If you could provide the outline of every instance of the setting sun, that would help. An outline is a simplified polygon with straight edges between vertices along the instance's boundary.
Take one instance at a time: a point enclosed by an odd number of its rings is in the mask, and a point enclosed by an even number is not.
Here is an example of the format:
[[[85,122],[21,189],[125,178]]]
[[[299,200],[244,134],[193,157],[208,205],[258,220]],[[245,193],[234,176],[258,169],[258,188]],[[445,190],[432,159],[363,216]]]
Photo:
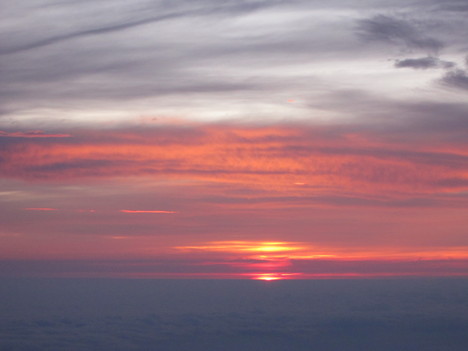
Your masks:
[[[301,249],[299,247],[287,246],[290,243],[282,242],[267,242],[263,243],[258,243],[258,246],[254,246],[250,248],[245,249],[249,251],[268,252],[272,252],[293,251]]]
[[[262,273],[254,274],[251,279],[255,280],[272,281],[278,280],[293,279],[293,277],[296,277],[301,275],[297,273],[281,273],[275,272],[273,273]]]
[[[283,279],[283,278],[279,276],[265,275],[260,275],[262,276],[257,276],[252,279],[259,280],[270,281],[279,280]]]
[[[246,252],[256,252],[265,253],[273,252],[278,253],[283,252],[305,250],[310,248],[299,243],[289,242],[268,242],[246,241],[217,241],[215,242],[209,242],[204,245],[185,246],[175,247],[179,250],[189,251],[194,250],[229,252],[237,253]]]

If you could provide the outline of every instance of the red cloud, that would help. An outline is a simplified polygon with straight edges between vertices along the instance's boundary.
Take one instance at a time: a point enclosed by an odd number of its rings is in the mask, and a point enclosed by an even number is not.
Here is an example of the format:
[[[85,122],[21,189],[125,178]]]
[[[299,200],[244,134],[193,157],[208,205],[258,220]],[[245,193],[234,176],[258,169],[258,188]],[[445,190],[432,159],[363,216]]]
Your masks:
[[[433,145],[429,139],[427,143],[391,139],[369,130],[348,132],[340,128],[304,126],[261,126],[207,125],[191,127],[174,126],[146,130],[120,131],[79,131],[72,140],[53,139],[43,143],[33,139],[5,143],[0,155],[2,159],[0,170],[3,176],[38,181],[75,181],[94,178],[128,177],[149,176],[160,179],[199,180],[220,184],[240,184],[255,189],[262,189],[282,198],[301,198],[305,201],[326,199],[330,204],[351,205],[374,205],[378,202],[404,201],[410,193],[413,200],[408,206],[433,205],[433,194],[448,194],[468,188],[468,151],[459,145],[449,143]],[[442,199],[457,204],[461,199]]]
[[[173,214],[177,213],[176,211],[172,211],[156,210],[120,210],[120,212],[125,213],[137,214],[141,213],[154,214]]]
[[[26,208],[23,210],[36,211],[56,211],[59,209],[53,208]]]

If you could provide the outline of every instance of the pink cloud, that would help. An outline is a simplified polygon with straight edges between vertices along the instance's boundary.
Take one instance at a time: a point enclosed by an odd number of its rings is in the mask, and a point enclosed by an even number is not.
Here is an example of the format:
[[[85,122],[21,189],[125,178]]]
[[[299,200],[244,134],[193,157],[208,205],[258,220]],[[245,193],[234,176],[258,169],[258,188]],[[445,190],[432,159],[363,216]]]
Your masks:
[[[173,214],[177,213],[176,211],[172,211],[156,210],[121,210],[119,211],[123,213],[138,214],[142,213],[145,214]]]
[[[24,208],[24,210],[33,211],[56,211],[59,209],[53,208]]]

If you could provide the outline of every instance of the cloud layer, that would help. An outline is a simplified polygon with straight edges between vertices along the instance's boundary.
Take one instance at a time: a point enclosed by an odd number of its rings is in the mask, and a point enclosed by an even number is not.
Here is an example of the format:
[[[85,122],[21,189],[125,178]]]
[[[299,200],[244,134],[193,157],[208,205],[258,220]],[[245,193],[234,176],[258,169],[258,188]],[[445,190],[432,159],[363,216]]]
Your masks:
[[[26,1],[4,4],[0,20],[0,195],[0,258],[6,260],[77,260],[83,269],[70,269],[69,274],[100,274],[99,264],[86,268],[86,259],[120,263],[125,274],[223,276],[248,274],[335,274],[428,275],[431,271],[443,276],[466,273],[462,252],[467,248],[466,219],[468,181],[468,135],[466,7],[463,1],[344,1],[211,1],[80,1]],[[300,260],[289,255],[271,260],[210,251],[181,252],[176,248],[205,246],[214,242],[296,242],[333,256],[336,260]],[[141,259],[156,262],[152,269],[131,271],[132,263]],[[53,264],[40,273],[54,275]],[[373,258],[382,254],[386,261],[378,263]],[[264,268],[278,264],[278,272]],[[112,275],[112,270],[103,270],[102,275]]]
[[[179,117],[205,120],[241,118],[253,119],[304,118],[316,120],[336,118],[337,110],[323,112],[315,102],[325,93],[336,91],[339,87],[377,93],[383,98],[401,98],[404,104],[413,100],[444,102],[447,96],[438,94],[438,89],[463,88],[466,23],[462,5],[457,3],[437,4],[408,4],[404,1],[347,3],[338,0],[324,4],[293,1],[196,2],[178,1],[176,5],[164,1],[140,1],[129,3],[121,2],[111,9],[106,1],[84,2],[79,5],[68,2],[57,4],[51,2],[12,4],[5,6],[0,53],[2,81],[0,115],[2,128],[27,124],[26,128],[47,124],[92,124],[134,120],[139,117]],[[440,86],[432,73],[422,70],[416,75],[394,71],[391,62],[396,62],[396,67],[428,68],[437,67],[452,70]],[[411,97],[401,91],[422,88],[433,91],[432,95],[419,93]]]
[[[132,350],[141,351],[156,348],[167,350],[257,350],[261,348],[278,351],[293,350],[305,351],[316,348],[338,351],[343,349],[355,351],[371,348],[387,351],[409,347],[431,351],[446,348],[455,351],[464,351],[467,341],[467,319],[466,280],[439,280],[315,281],[262,282],[244,281],[110,280],[69,280],[5,280],[0,290],[0,296],[5,305],[0,323],[0,346],[4,349],[25,350],[34,348],[39,351],[62,348],[73,350]]]

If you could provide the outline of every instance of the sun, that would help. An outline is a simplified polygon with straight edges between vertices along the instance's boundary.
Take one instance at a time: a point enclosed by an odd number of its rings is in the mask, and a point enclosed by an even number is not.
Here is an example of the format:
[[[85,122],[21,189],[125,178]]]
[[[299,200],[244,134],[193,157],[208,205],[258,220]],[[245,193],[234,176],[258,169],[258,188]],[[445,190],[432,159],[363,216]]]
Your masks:
[[[260,277],[256,278],[258,280],[269,281],[280,280],[284,278],[276,277]]]
[[[285,278],[278,274],[257,274],[259,275],[255,275],[252,279],[257,280],[270,281],[281,280]]]

